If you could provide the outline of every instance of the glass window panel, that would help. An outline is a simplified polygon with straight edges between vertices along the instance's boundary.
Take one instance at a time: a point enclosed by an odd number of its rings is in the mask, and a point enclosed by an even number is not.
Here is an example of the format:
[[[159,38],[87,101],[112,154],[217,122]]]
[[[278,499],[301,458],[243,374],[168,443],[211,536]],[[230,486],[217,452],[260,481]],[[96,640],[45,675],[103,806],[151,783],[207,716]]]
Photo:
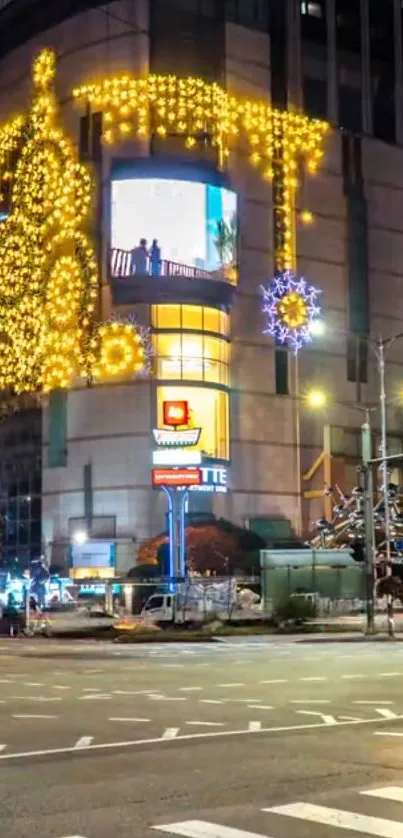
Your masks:
[[[182,328],[187,329],[202,330],[203,326],[202,319],[202,309],[200,306],[184,305],[182,307]]]
[[[172,333],[155,335],[153,339],[157,360],[157,377],[168,379],[181,378],[191,380],[203,380],[228,385],[229,344],[220,338],[197,334],[188,334]]]
[[[204,355],[203,348],[203,335],[183,335],[182,344],[182,368],[183,378],[194,380],[199,380],[203,378],[203,359]]]
[[[217,309],[209,308],[203,308],[204,316],[204,330],[206,331],[221,332],[220,323],[220,313]]]
[[[164,329],[181,328],[181,306],[179,305],[163,304],[165,305],[152,306],[152,327],[160,329]]]
[[[229,332],[230,324],[229,315],[225,312],[221,311],[219,312],[220,318],[220,324],[219,329],[220,333],[228,337],[229,336]]]

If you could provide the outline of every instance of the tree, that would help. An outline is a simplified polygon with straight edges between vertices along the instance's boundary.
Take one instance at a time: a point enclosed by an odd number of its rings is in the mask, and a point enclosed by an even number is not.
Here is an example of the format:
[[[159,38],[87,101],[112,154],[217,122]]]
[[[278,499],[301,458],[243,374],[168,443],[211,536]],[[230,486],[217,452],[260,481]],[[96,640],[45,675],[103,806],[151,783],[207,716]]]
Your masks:
[[[246,573],[259,568],[259,550],[264,549],[265,543],[259,536],[252,532],[236,525],[225,519],[215,519],[212,515],[208,520],[191,520],[186,527],[186,550],[188,571],[200,573],[213,572],[220,575],[224,575],[238,571]],[[149,564],[157,564],[162,546],[168,544],[168,533],[162,533],[142,544],[139,551],[139,562]]]

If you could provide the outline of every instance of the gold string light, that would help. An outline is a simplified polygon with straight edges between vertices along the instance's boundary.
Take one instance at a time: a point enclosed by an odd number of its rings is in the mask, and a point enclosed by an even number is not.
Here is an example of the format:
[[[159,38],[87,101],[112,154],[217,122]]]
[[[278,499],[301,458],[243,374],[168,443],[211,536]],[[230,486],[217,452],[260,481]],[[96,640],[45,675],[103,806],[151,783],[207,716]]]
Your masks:
[[[27,118],[18,117],[0,130],[0,182],[11,184],[9,216],[0,224],[0,390],[11,390],[15,392],[48,392],[56,388],[67,388],[79,376],[92,380],[96,370],[98,378],[115,373],[109,363],[100,363],[112,324],[99,327],[96,321],[99,278],[92,244],[83,230],[91,217],[93,186],[89,173],[77,160],[73,148],[57,124],[57,107],[52,85],[55,73],[55,54],[50,50],[44,50],[33,64],[34,98]],[[141,339],[131,323],[122,334],[112,330],[114,340],[122,340],[124,352],[131,339],[139,350]],[[126,363],[125,374],[138,372],[141,354],[138,350],[132,365]],[[9,163],[12,155],[18,158],[13,170]]]
[[[134,324],[97,324],[98,272],[92,244],[83,230],[91,217],[93,185],[87,169],[77,161],[72,146],[57,124],[57,107],[52,85],[55,73],[55,54],[44,49],[33,65],[34,99],[28,116],[18,116],[0,129],[0,202],[5,193],[11,197],[10,215],[0,225],[0,390],[10,389],[17,393],[48,391],[57,387],[68,387],[78,375],[94,381],[139,372],[145,366],[145,352]],[[281,202],[275,206],[281,243],[277,258],[278,267],[291,268],[294,257],[294,211],[299,161],[302,157],[310,174],[317,171],[323,155],[323,139],[328,129],[327,123],[295,113],[282,112],[261,101],[253,101],[232,96],[217,84],[208,84],[201,79],[151,75],[140,79],[127,75],[74,89],[74,97],[104,111],[104,142],[113,143],[131,136],[148,137],[153,131],[163,138],[171,134],[181,134],[188,149],[207,136],[218,151],[219,164],[224,167],[241,133],[246,137],[251,161],[270,182],[276,170],[281,176]]]
[[[287,270],[293,267],[295,247],[294,224],[295,199],[298,186],[298,162],[304,158],[307,171],[313,174],[317,171],[323,155],[323,140],[329,126],[325,121],[313,120],[302,114],[280,111],[264,101],[253,101],[228,94],[220,85],[208,83],[199,78],[155,75],[137,78],[127,75],[106,79],[97,84],[84,85],[72,91],[74,98],[104,112],[104,142],[112,144],[127,136],[146,136],[153,132],[163,138],[170,134],[183,135],[185,147],[192,149],[200,138],[209,137],[212,145],[217,149],[220,166],[224,166],[240,134],[245,134],[248,143],[250,162],[259,169],[266,180],[272,180],[275,170],[281,173],[280,203],[275,206],[280,243],[276,254],[277,268]]]
[[[100,342],[100,350],[98,363],[94,366],[94,380],[101,380],[114,377],[124,377],[134,372],[140,373],[145,367],[145,353],[141,338],[134,328],[132,324],[115,321],[101,326],[99,330]]]

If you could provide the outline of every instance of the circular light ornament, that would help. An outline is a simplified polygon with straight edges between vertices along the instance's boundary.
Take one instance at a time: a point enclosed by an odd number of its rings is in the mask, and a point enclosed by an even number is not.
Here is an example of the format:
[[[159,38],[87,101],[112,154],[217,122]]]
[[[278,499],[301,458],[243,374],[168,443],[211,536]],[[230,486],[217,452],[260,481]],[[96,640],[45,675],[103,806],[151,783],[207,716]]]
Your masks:
[[[292,271],[281,271],[276,274],[266,287],[262,287],[264,301],[262,310],[267,317],[267,325],[263,333],[272,335],[277,343],[286,344],[296,353],[307,343],[312,340],[312,325],[318,318],[320,314],[320,308],[317,303],[320,290],[308,284],[304,277],[296,276]]]
[[[99,360],[94,371],[94,379],[103,380],[115,377],[122,377],[134,374],[138,374],[144,370],[146,360],[142,337],[132,324],[115,321],[101,326],[99,330],[100,344]]]

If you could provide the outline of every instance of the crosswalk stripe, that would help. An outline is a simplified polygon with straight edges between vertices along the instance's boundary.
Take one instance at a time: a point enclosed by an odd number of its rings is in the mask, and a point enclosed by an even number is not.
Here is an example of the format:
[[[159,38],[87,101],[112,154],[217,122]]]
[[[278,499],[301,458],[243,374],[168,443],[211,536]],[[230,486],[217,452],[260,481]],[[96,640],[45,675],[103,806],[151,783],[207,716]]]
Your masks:
[[[317,805],[301,803],[295,803],[261,810],[267,812],[287,816],[328,826],[337,827],[379,838],[402,838],[403,830],[403,823],[375,817],[368,816],[346,811]]]
[[[384,787],[386,788],[381,788],[363,791],[359,792],[363,795],[387,800],[397,802],[403,802],[403,787]]]
[[[193,820],[152,827],[155,830],[177,835],[187,838],[270,838],[267,836],[251,832],[204,821]]]

